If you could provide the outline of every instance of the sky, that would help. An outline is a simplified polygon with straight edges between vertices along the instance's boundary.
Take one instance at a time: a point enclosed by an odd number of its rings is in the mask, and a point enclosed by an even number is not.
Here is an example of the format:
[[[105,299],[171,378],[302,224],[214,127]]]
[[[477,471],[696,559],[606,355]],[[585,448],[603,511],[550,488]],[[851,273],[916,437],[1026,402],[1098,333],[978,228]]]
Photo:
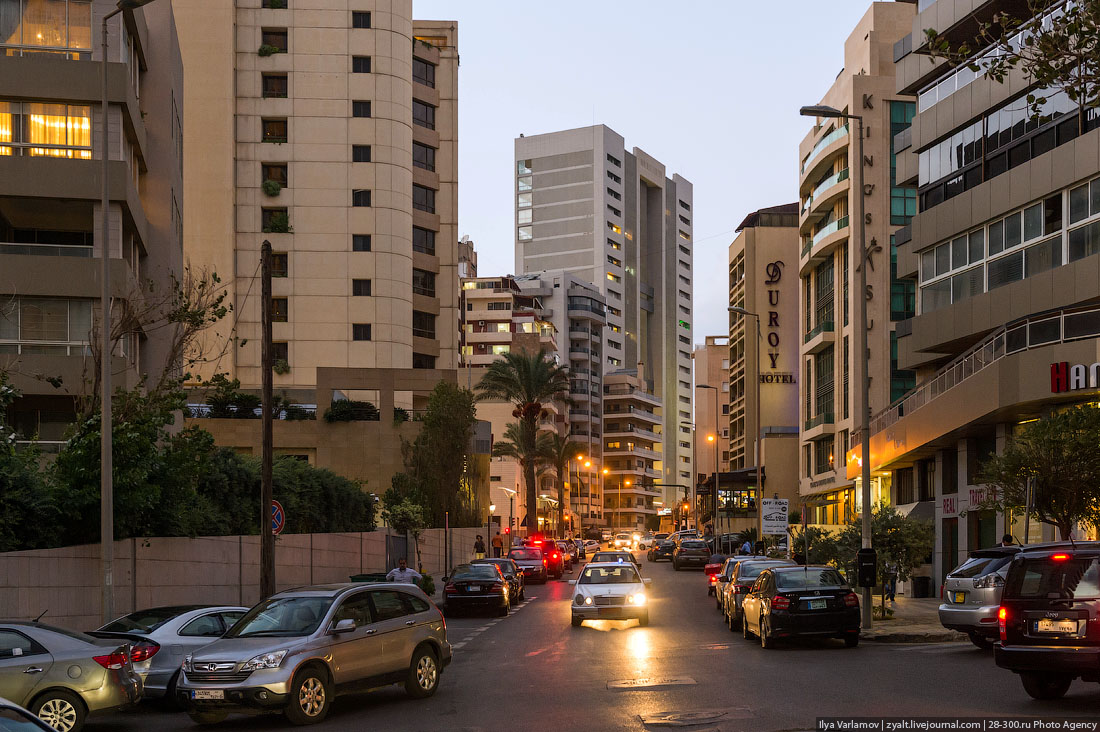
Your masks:
[[[843,67],[843,42],[870,5],[864,0],[773,0],[764,3],[745,0],[556,0],[552,3],[509,0],[412,0],[415,19],[458,21],[459,79],[459,235],[469,235],[477,248],[479,276],[515,273],[513,221],[514,138],[603,123],[624,136],[628,150],[637,146],[665,164],[667,176],[677,172],[694,184],[694,339],[726,334],[728,247],[740,222],[752,210],[797,201],[797,147],[813,122],[798,115],[798,107],[819,102]]]

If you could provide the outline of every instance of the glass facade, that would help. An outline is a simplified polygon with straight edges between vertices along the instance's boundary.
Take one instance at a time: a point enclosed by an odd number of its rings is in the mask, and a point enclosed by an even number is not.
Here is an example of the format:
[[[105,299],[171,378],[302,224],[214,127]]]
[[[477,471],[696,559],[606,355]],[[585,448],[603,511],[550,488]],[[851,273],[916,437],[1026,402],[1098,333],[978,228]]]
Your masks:
[[[902,226],[907,225],[916,212],[917,201],[916,190],[911,187],[900,187],[896,185],[896,154],[894,148],[894,137],[910,127],[915,113],[916,106],[914,102],[890,101],[890,202],[891,206],[890,215],[890,224]]]
[[[87,60],[91,58],[91,0],[0,0],[0,54],[12,56],[27,53],[56,53],[72,59]]]
[[[86,159],[91,160],[92,154],[90,106],[11,101],[0,101],[0,155],[6,156],[17,155],[44,156]]]

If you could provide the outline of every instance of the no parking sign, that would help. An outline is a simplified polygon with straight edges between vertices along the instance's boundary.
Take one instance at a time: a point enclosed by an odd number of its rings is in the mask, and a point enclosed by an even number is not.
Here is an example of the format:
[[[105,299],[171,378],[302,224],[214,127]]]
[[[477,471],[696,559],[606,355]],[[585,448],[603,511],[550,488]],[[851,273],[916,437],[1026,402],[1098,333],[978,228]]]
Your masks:
[[[277,500],[272,500],[271,510],[272,526],[272,531],[274,535],[280,534],[285,526],[285,512],[281,504]]]

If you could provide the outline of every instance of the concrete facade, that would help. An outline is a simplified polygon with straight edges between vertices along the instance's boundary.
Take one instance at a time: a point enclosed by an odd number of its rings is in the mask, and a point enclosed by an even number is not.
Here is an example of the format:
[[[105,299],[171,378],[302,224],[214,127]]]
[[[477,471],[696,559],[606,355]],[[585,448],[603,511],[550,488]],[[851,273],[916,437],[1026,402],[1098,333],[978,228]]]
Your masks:
[[[692,450],[679,444],[690,439],[690,428],[678,435],[675,422],[692,420],[691,352],[692,298],[692,184],[678,174],[667,177],[665,166],[637,147],[627,150],[623,138],[605,125],[596,126],[522,137],[515,139],[516,221],[516,266],[523,273],[561,268],[597,286],[607,299],[607,332],[602,363],[605,369],[633,368],[643,363],[654,393],[666,404],[666,421],[660,470],[664,483],[686,483],[693,477]],[[674,501],[676,488],[665,489],[668,502]]]
[[[649,388],[643,369],[614,371],[606,374],[604,392],[604,432],[603,439],[604,467],[602,471],[603,503],[607,526],[615,530],[637,531],[655,527],[656,518],[664,503],[661,499],[668,487],[652,485],[661,482],[662,474],[659,468],[662,456],[662,402]]]

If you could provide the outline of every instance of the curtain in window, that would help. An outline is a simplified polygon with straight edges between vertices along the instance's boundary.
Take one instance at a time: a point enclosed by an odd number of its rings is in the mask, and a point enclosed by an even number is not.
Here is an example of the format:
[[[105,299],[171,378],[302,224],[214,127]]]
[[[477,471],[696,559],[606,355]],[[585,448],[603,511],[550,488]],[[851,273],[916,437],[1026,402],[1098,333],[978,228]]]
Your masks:
[[[92,144],[91,137],[91,107],[84,105],[80,106],[70,105],[68,111],[67,129],[69,146],[91,148]],[[71,152],[69,156],[84,159],[91,159],[91,149],[86,150],[79,150]]]
[[[70,0],[68,8],[69,27],[68,48],[91,49],[91,3],[80,0]]]
[[[22,32],[20,0],[0,0],[0,44],[18,45],[22,43]]]
[[[18,106],[16,103],[4,102],[0,102],[0,143],[8,142],[9,143],[14,141],[15,124],[17,120]],[[13,154],[13,148],[9,146],[0,145],[0,156],[9,156]]]
[[[68,340],[68,312],[67,301],[62,299],[26,298],[20,300],[20,339],[27,341],[45,341],[64,342]]]
[[[67,125],[66,106],[55,104],[27,103],[25,107],[26,120],[25,141],[34,144],[65,146],[67,142]],[[34,156],[67,156],[67,151],[47,148],[30,148],[30,154]]]
[[[68,42],[67,33],[67,0],[24,0],[23,23],[23,45],[30,46],[66,47]]]

